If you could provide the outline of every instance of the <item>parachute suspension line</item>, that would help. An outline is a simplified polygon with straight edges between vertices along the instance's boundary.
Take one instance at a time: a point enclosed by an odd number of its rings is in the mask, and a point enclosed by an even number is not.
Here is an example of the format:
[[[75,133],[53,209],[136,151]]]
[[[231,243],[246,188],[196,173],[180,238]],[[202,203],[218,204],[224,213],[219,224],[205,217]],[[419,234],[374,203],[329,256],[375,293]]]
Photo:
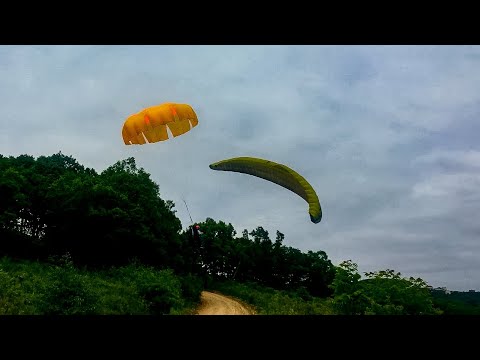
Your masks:
[[[182,199],[185,205],[189,216],[192,223],[193,226],[193,221],[191,216],[186,202],[184,198],[182,196]]]

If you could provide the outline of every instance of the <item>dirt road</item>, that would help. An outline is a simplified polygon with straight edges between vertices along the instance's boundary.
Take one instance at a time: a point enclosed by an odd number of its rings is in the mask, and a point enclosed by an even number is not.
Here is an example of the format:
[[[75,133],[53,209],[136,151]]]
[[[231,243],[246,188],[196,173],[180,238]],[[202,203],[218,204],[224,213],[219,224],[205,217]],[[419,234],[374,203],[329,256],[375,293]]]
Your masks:
[[[201,298],[201,304],[197,312],[197,315],[253,315],[255,314],[253,310],[247,306],[231,298],[224,296],[220,294],[207,291],[202,291]]]

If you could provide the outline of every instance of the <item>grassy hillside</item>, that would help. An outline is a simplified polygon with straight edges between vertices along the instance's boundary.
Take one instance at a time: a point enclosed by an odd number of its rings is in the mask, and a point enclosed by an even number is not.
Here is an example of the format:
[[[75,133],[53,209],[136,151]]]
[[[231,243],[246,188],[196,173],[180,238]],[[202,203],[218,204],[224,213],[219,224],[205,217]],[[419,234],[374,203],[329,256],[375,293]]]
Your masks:
[[[240,283],[232,281],[218,282],[213,284],[212,288],[224,294],[235,297],[253,306],[258,315],[333,315],[334,311],[332,305],[332,300],[328,298],[311,297],[306,291],[289,292],[266,287],[253,283]]]
[[[75,267],[67,256],[44,262],[15,259],[8,257],[0,258],[0,315],[186,315],[193,314],[200,301],[200,295],[203,288],[203,279],[196,276],[178,276],[171,270],[160,270],[138,263],[96,271]],[[304,289],[298,289],[294,291],[278,290],[251,282],[244,283],[233,281],[211,281],[208,290],[215,290],[243,301],[253,307],[258,315],[326,315],[343,314],[339,311],[336,297],[323,298],[312,296]],[[467,293],[455,292],[451,294],[433,292],[433,300],[436,307],[445,315],[464,314],[480,314],[480,298],[478,293]]]
[[[202,286],[201,280],[195,277],[179,277],[170,270],[156,270],[147,266],[136,264],[100,271],[90,271],[75,268],[66,257],[51,263],[44,263],[21,260],[13,260],[4,256],[0,261],[0,314],[24,314],[31,315],[52,314],[73,315],[88,314],[121,315],[128,314],[136,315],[145,314],[190,314],[199,302]]]

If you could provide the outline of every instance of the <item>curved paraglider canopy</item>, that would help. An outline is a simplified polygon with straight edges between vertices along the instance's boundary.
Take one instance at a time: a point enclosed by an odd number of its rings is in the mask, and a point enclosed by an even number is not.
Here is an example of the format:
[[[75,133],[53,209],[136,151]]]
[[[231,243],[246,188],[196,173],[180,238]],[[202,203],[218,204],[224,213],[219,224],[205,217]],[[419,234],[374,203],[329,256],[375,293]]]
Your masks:
[[[198,125],[198,119],[196,114],[192,107],[187,104],[167,103],[162,104],[145,108],[139,112],[128,117],[124,123],[122,130],[122,137],[126,145],[152,143],[169,139],[167,128],[168,127],[174,137],[181,135],[189,131],[194,127]]]
[[[308,203],[310,218],[313,223],[319,223],[322,218],[322,211],[318,197],[315,191],[305,178],[287,166],[271,161],[258,158],[248,157],[237,157],[220,161],[209,165],[210,169],[221,171],[228,171],[242,173],[252,175],[270,181],[290,190],[300,196]]]

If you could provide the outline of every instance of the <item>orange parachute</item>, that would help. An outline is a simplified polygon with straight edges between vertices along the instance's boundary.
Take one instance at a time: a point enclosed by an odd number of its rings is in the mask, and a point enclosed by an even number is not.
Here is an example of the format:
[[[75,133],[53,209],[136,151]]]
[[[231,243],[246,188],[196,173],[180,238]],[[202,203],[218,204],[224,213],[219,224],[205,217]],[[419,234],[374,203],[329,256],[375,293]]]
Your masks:
[[[167,126],[174,138],[189,131],[194,127],[198,125],[198,119],[196,114],[192,107],[188,104],[166,103],[153,106],[144,109],[139,112],[128,117],[124,123],[122,130],[122,137],[126,145],[138,144],[140,145],[162,141],[169,139]]]

